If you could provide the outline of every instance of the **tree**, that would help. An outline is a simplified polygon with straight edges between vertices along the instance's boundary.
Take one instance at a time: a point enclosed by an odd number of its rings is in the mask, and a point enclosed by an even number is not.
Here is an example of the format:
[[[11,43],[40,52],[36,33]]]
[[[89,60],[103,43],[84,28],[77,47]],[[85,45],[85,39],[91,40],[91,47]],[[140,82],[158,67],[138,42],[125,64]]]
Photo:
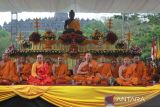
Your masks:
[[[100,30],[102,32],[106,32],[107,30],[105,23],[102,22],[98,20],[92,20],[94,21],[90,21],[82,26],[81,28],[84,35],[88,37],[90,37],[95,30],[96,29]]]
[[[0,31],[0,58],[6,49],[11,43],[11,39],[10,35],[7,31],[1,30]]]

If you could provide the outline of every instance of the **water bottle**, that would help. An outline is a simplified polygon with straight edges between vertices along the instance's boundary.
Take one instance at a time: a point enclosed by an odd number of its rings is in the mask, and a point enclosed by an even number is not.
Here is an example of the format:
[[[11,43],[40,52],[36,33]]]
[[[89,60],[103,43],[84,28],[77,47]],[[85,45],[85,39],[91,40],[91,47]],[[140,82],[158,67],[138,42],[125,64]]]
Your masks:
[[[152,82],[152,85],[155,85],[156,83],[156,81],[154,79]]]
[[[75,86],[73,78],[71,82],[73,86],[74,84]]]
[[[110,78],[109,80],[109,84],[112,86],[114,86],[114,78]]]

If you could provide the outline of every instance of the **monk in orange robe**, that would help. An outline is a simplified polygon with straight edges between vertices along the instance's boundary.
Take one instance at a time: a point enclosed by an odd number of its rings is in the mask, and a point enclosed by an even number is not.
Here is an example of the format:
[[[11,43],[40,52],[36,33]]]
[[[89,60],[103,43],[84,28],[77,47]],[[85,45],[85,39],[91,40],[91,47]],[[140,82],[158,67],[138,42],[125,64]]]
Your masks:
[[[113,78],[118,78],[119,75],[118,72],[120,66],[117,62],[116,60],[112,60],[111,65],[111,70]]]
[[[148,84],[148,80],[150,80],[150,78],[147,74],[149,73],[147,73],[147,69],[143,61],[140,61],[140,60],[139,56],[135,56],[134,59],[134,63],[131,65],[134,67],[134,71],[131,78],[133,79],[134,83],[134,85],[144,85]]]
[[[6,84],[7,85],[12,84],[19,83],[19,78],[16,70],[16,66],[15,62],[11,61],[9,58],[8,54],[6,53],[5,52],[2,56],[2,60],[0,62],[0,84]]]
[[[125,59],[124,57],[123,63],[124,64],[119,67],[119,72],[118,70],[119,74],[119,78],[116,79],[117,83],[120,85],[128,86],[132,86],[133,84],[132,83],[131,76],[133,72],[134,68],[133,70],[133,66],[132,68],[130,64],[130,59],[126,57]]]
[[[73,74],[76,74],[79,66],[81,63],[82,61],[83,63],[83,59],[80,59],[76,60],[76,63],[74,67],[73,68]]]
[[[160,81],[160,62],[158,62],[156,67],[154,66],[153,76],[152,77],[152,81],[156,81],[154,82],[159,83]]]
[[[68,76],[69,73],[68,68],[68,67],[65,63],[64,65],[64,61],[63,57],[58,57],[58,63],[57,64],[53,64],[52,68],[53,72],[54,77],[53,75],[53,81],[57,83],[55,84],[70,84],[72,79]]]
[[[112,73],[110,72],[112,71],[111,68],[111,64],[109,63],[99,63],[97,69],[97,73],[96,77],[97,75],[100,79],[100,84],[103,85],[109,85],[109,81],[112,77]]]
[[[52,78],[50,74],[51,74],[51,73],[50,69],[51,71],[50,63],[48,63],[48,59],[47,61],[46,59],[44,63],[43,57],[44,56],[40,54],[38,55],[37,56],[37,61],[33,64],[32,68],[31,75],[28,80],[28,83],[34,85],[52,85],[53,83]]]
[[[127,67],[125,68],[127,69],[123,70],[125,67],[121,66],[123,67],[119,69],[120,76],[121,78],[118,78],[117,81],[120,85],[146,85],[147,83],[147,78],[148,78],[146,74],[145,76],[145,72],[147,72],[146,69],[145,64],[141,61],[140,60],[139,56],[135,56],[133,62],[134,60],[134,63]],[[126,71],[122,73],[122,70],[124,71]],[[123,76],[124,79],[122,79]],[[124,80],[126,81],[121,81]]]
[[[85,61],[80,64],[78,69],[77,71],[77,75],[74,76],[74,80],[76,81],[76,84],[89,85],[93,85],[91,84],[96,85],[100,80],[100,78],[96,76],[97,71],[97,67],[98,65],[96,61],[94,60],[92,60],[92,55],[90,53],[86,53],[85,57]]]
[[[157,71],[157,68],[156,68],[154,63],[150,62],[146,62],[146,71],[144,75],[147,77],[145,78],[148,82],[152,80],[152,78],[156,75]]]
[[[21,80],[23,81],[27,81],[29,77],[31,74],[32,64],[28,62],[30,61],[25,59],[27,58],[23,57],[20,57],[20,63],[17,68],[18,68],[17,71],[20,72],[21,76]]]

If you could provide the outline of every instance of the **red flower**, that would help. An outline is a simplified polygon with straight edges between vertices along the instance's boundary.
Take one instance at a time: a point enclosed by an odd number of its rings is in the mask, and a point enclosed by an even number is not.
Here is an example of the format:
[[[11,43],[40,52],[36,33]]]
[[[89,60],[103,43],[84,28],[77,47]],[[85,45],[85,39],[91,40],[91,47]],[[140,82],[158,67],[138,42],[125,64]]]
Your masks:
[[[106,39],[109,43],[114,44],[118,39],[117,35],[111,31],[109,32],[108,33],[106,37]]]
[[[59,39],[60,39],[65,43],[70,43],[74,40],[76,43],[80,43],[84,41],[84,40],[87,38],[82,35],[74,33],[65,33],[67,34],[62,34]]]
[[[31,41],[35,43],[39,43],[40,41],[40,34],[36,32],[33,32],[29,37],[29,41]]]

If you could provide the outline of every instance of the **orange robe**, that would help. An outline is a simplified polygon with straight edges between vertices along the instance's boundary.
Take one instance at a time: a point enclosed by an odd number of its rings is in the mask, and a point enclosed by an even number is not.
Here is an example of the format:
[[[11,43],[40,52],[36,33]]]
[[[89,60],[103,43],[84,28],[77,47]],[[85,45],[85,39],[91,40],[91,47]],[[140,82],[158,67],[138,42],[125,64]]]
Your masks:
[[[89,84],[87,85],[96,84],[100,81],[100,79],[97,75],[96,77],[97,69],[97,65],[98,65],[96,61],[93,60],[89,63],[91,63],[92,67],[89,66],[89,64],[84,65],[82,69],[81,67],[81,72],[85,72],[88,71],[88,74],[78,74],[74,76],[74,79],[76,82],[81,84],[84,85]]]
[[[156,74],[157,70],[157,69],[150,64],[148,65],[146,65],[146,69],[144,73],[144,77],[147,82],[148,80],[148,82],[152,80],[153,76]]]
[[[21,74],[22,80],[27,81],[29,77],[31,74],[32,64],[28,63],[27,63],[23,65],[22,68],[22,73]]]
[[[146,68],[143,62],[139,61],[141,62],[138,62],[138,64],[133,64],[127,67],[127,69],[123,72],[123,76],[124,78],[128,78],[128,80],[123,80],[125,79],[119,78],[117,79],[117,83],[119,83],[121,85],[145,85],[146,83],[146,78],[145,71],[146,73]]]
[[[37,62],[33,64],[32,69],[31,75],[28,80],[27,82],[30,84],[35,85],[52,85],[53,83],[52,76],[50,75],[51,73],[50,69],[51,70],[50,64],[46,63],[39,63]]]
[[[114,68],[112,65],[112,69],[111,73],[112,71],[112,75],[114,78],[118,78],[119,76],[118,71],[120,66],[118,65],[117,64]]]
[[[37,70],[38,69],[42,67],[43,67],[44,63],[40,63],[36,62],[34,63],[33,63],[31,72],[31,76],[35,77],[36,75],[37,77],[37,72],[36,74]]]
[[[79,31],[80,29],[80,24],[79,20],[75,19],[71,21],[68,26],[68,29],[74,29],[75,31]]]
[[[6,62],[5,63],[0,69],[0,77],[1,83],[4,79],[5,80],[15,83],[19,82],[19,79],[18,74],[16,70],[16,64],[12,61],[10,60]]]
[[[55,68],[55,76],[53,76],[53,81],[56,81],[56,84],[69,84],[71,81],[72,79],[67,75],[69,74],[68,67],[66,64],[60,64],[59,66]]]
[[[124,85],[124,86],[130,86],[134,84],[134,80],[132,80],[133,78],[131,78],[131,75],[133,74],[133,71],[134,71],[134,67],[130,65],[130,66],[128,66],[126,69],[123,70],[122,73],[123,78],[120,77],[116,79],[117,83],[120,85]],[[125,79],[128,79],[128,80],[125,80]],[[125,78],[123,79],[123,78]]]
[[[102,66],[98,67],[98,73],[104,78],[100,80],[100,84],[103,85],[108,85],[108,81],[110,77],[111,79],[112,75],[111,70],[112,72],[111,68],[111,64],[103,64]]]
[[[147,80],[146,82],[147,77],[148,79],[147,75],[145,75],[147,71],[145,70],[147,70],[144,63],[141,61],[140,60],[137,64],[133,64],[133,67],[135,67],[135,69],[131,77],[134,82],[134,85],[141,85],[146,84]]]

